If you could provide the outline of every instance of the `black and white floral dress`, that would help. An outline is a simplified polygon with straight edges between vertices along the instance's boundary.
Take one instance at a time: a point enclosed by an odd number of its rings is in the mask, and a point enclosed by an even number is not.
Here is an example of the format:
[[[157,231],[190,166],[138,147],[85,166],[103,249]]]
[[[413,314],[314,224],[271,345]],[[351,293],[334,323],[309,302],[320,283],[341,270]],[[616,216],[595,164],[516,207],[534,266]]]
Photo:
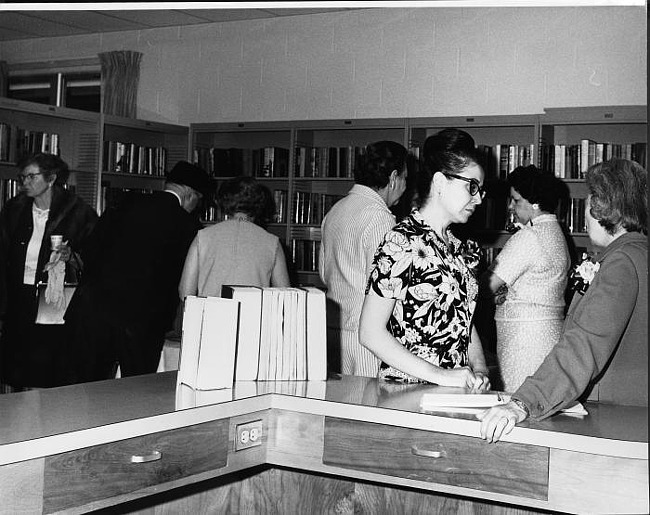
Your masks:
[[[410,352],[441,368],[450,369],[469,365],[468,351],[471,335],[471,321],[476,305],[478,285],[473,272],[480,260],[480,250],[477,243],[470,241],[463,243],[448,230],[448,246],[424,220],[419,211],[414,210],[411,214],[387,233],[374,258],[373,266],[367,287],[382,297],[397,300],[388,324],[389,331]],[[409,382],[419,382],[420,380],[382,362],[379,378]]]

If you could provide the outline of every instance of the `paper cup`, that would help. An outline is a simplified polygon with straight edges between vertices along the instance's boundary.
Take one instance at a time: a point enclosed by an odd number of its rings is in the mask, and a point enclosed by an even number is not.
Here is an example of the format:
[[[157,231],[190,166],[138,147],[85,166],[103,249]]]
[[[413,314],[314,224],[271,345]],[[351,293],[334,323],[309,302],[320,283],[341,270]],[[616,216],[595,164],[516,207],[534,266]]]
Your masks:
[[[61,245],[63,241],[63,236],[61,235],[51,235],[50,240],[51,238],[51,249],[53,250],[57,250]]]

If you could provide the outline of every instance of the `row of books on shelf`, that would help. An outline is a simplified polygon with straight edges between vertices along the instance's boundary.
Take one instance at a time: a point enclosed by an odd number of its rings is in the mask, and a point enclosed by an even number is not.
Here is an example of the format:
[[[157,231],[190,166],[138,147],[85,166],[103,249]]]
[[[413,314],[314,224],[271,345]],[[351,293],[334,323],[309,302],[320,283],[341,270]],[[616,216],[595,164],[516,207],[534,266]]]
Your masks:
[[[296,239],[292,239],[290,251],[291,253],[291,259],[296,270],[311,272],[318,272],[318,267],[319,255],[321,242],[316,240]]]
[[[287,210],[287,198],[288,194],[286,190],[277,189],[273,191],[274,205],[275,210],[274,215],[272,221],[274,223],[286,223],[288,215]]]
[[[109,172],[135,174],[162,177],[164,176],[167,168],[167,151],[163,146],[155,147],[141,146],[134,143],[128,143],[116,141],[105,141],[103,147],[103,169]]]
[[[270,223],[287,223],[287,191],[285,190],[275,189],[277,190],[273,190],[274,210]],[[204,207],[202,219],[207,222],[218,222],[223,220],[222,215],[217,207],[211,205]]]
[[[125,188],[111,187],[109,184],[103,183],[101,189],[101,205],[103,210],[109,207],[117,207],[124,199],[128,194],[133,193],[152,194],[155,190],[148,188]]]
[[[209,205],[204,207],[202,213],[201,218],[204,222],[208,222],[212,223],[221,221],[220,213],[217,207],[213,205]]]
[[[495,179],[504,180],[510,172],[519,166],[526,166],[535,163],[534,148],[534,144],[525,145],[503,144],[498,144],[493,146],[483,145],[478,145],[477,150],[484,164],[486,176],[486,180]]]
[[[366,146],[322,147],[298,146],[295,151],[295,177],[353,178],[355,168],[362,158],[366,150]],[[479,145],[477,149],[482,157],[489,178],[499,178],[504,179],[515,167],[528,165],[534,162],[534,145],[522,145],[501,144],[493,146]],[[410,150],[417,159],[421,154],[421,149],[416,146]]]
[[[294,224],[312,224],[319,225],[322,221],[325,215],[337,201],[344,197],[341,195],[334,195],[318,193],[295,191],[293,198],[293,212],[292,216]]]
[[[21,188],[20,185],[16,179],[2,179],[0,182],[0,210],[5,202],[6,202],[14,197],[19,193]],[[76,189],[75,185],[67,184],[63,184],[63,188],[76,194]]]
[[[478,154],[486,175],[486,180],[493,180],[497,179],[502,180],[506,179],[508,174],[514,170],[517,166],[527,166],[535,163],[534,144],[519,145],[515,144],[499,144],[491,146],[479,144],[476,148]],[[422,147],[417,144],[413,144],[409,150],[418,161],[422,156]]]
[[[224,177],[249,176],[266,178],[281,177],[287,177],[289,166],[289,149],[280,147],[269,146],[261,148],[219,148],[215,147],[207,148],[198,147],[193,150],[193,162],[214,177]]]
[[[646,152],[647,144],[643,142],[631,143],[603,143],[588,139],[582,139],[580,143],[573,145],[559,144],[542,146],[541,157],[541,165],[542,169],[553,172],[557,177],[575,179],[584,178],[584,174],[591,165],[617,157],[635,161],[646,167]]]
[[[20,159],[25,156],[36,153],[51,153],[56,155],[60,155],[60,148],[59,135],[55,133],[48,133],[40,131],[27,130],[5,123],[0,123],[0,161],[9,161],[12,154],[11,151],[12,140],[11,135],[15,130],[16,138],[15,144],[16,146],[16,159]]]
[[[9,161],[11,140],[11,131],[12,125],[4,123],[0,123],[0,161]]]
[[[16,179],[4,179],[0,181],[0,208],[7,201],[12,198],[16,196],[20,190],[20,185]]]
[[[216,177],[227,177],[245,175],[259,177],[286,177],[288,173],[288,149],[276,147],[265,147],[261,149],[219,148],[195,148],[193,161]],[[545,145],[541,146],[541,165],[543,169],[551,171],[561,178],[580,178],[590,165],[614,157],[622,157],[634,160],[645,166],[646,160],[646,143],[599,143],[584,138],[580,144],[572,145],[563,144]],[[294,176],[304,178],[353,178],[355,168],[365,152],[365,146],[350,146],[328,147],[296,146],[295,151]],[[491,146],[478,144],[477,149],[485,168],[487,179],[503,179],[518,166],[527,166],[537,162],[534,144],[499,144]],[[421,149],[416,146],[410,149],[417,158],[421,155]]]
[[[587,233],[585,210],[586,206],[586,198],[571,198],[569,204],[566,214],[566,219],[565,223],[570,233]]]
[[[295,150],[295,176],[315,178],[319,177],[338,178],[353,178],[355,168],[366,151],[366,146],[351,146],[332,147],[297,146]]]
[[[184,303],[180,359],[177,381],[198,390],[207,390],[232,387],[234,381],[325,380],[327,375],[325,296],[323,291],[315,287],[293,288],[280,288],[230,285],[223,287],[222,297],[208,297],[188,296]]]
[[[25,156],[36,153],[48,153],[56,155],[60,155],[60,146],[59,135],[55,133],[50,133],[17,128],[17,156],[19,159]]]
[[[306,192],[294,192],[293,203],[293,213],[292,218],[294,224],[306,224],[319,225],[328,211],[343,196]],[[281,189],[272,190],[275,210],[270,223],[286,223],[288,219],[288,204],[287,200],[288,194],[286,190]],[[203,220],[210,222],[216,222],[221,221],[222,217],[218,209],[213,206],[209,206],[204,209]]]
[[[9,161],[12,156],[11,148],[12,144],[15,144],[15,160],[19,160],[29,155],[37,153],[48,153],[60,155],[60,139],[58,134],[24,129],[5,123],[0,123],[0,161]],[[15,132],[15,143],[12,142],[12,132]]]

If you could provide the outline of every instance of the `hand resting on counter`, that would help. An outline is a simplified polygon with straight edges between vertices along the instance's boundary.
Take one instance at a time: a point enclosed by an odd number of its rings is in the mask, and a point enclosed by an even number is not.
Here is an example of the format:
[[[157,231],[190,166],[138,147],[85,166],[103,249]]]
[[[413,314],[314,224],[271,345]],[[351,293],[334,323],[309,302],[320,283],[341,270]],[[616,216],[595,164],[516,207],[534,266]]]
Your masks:
[[[477,417],[481,422],[480,432],[481,438],[491,443],[499,441],[502,436],[511,432],[515,425],[523,421],[527,418],[527,413],[515,403],[511,401],[506,404],[493,407],[478,414]]]

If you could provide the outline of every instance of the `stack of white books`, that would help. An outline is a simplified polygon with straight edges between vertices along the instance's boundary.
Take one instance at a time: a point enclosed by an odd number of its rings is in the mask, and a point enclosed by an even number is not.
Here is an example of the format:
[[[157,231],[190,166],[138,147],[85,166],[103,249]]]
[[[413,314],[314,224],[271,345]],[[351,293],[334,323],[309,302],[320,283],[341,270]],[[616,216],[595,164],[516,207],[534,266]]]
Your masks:
[[[268,380],[325,381],[327,372],[325,304],[325,293],[316,287],[292,288],[265,288],[231,285],[223,287],[222,297],[206,297],[188,296],[185,300],[178,377],[178,382],[199,390],[205,390],[232,387],[234,381]]]

